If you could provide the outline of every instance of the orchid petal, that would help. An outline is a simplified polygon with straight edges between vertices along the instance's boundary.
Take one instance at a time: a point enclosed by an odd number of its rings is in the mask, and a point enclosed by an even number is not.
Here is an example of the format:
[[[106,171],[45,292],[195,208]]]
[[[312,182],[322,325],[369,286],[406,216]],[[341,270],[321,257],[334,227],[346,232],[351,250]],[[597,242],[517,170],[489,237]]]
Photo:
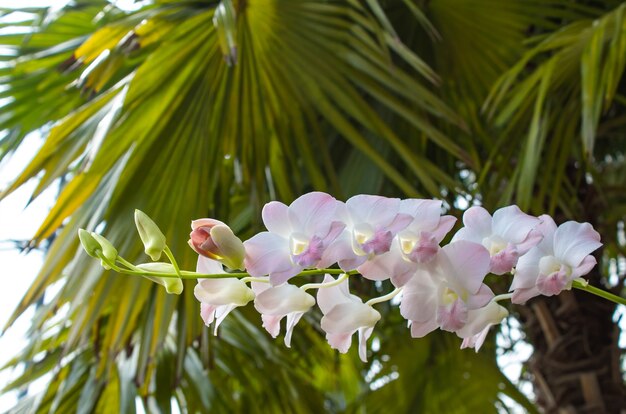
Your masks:
[[[476,294],[470,295],[466,301],[467,305],[470,310],[481,308],[488,304],[495,295],[491,289],[487,285],[483,283],[479,290]]]
[[[594,256],[588,255],[590,256],[585,257],[579,266],[574,268],[570,276],[570,280],[576,279],[589,273],[597,263],[597,261]]]
[[[285,345],[289,348],[291,347],[291,339],[293,330],[295,326],[299,321],[304,314],[304,312],[295,312],[287,314],[286,331],[284,341]]]
[[[595,250],[602,246],[599,233],[595,231],[589,223],[581,223],[570,221],[558,227],[554,236],[554,253],[562,262],[573,268],[578,266],[582,262],[584,258]]]
[[[324,314],[328,313],[336,305],[343,303],[349,303],[351,300],[351,296],[348,290],[348,280],[346,279],[339,284],[331,287],[319,288],[317,295],[317,302],[320,309]],[[335,280],[332,276],[326,274],[322,283],[328,283]]]
[[[534,286],[529,288],[519,288],[514,290],[511,300],[512,304],[525,304],[528,300],[532,298],[541,295],[536,286]]]
[[[480,288],[483,281],[489,270],[491,259],[489,253],[482,245],[468,241],[460,240],[447,245],[442,248],[444,255],[440,254],[438,256],[447,279],[458,284],[471,293],[476,293]]]
[[[436,228],[431,231],[431,232],[439,244],[443,240],[448,233],[454,226],[457,220],[454,216],[449,215],[441,216],[439,223]]]
[[[331,224],[335,218],[339,202],[334,198],[326,193],[318,192],[310,192],[299,197],[288,207],[288,217],[294,231],[299,231],[308,235],[318,234],[324,236],[327,234]]]
[[[472,232],[482,239],[483,238],[488,237],[493,233],[492,228],[492,217],[487,210],[480,206],[473,206],[466,210],[463,215],[463,222],[466,227],[472,230]]]
[[[494,212],[492,225],[493,233],[502,237],[503,239],[516,245],[523,242],[527,237],[530,231],[540,223],[540,220],[523,212],[516,205],[512,205],[498,209]]]
[[[201,303],[201,308],[200,315],[206,326],[210,326],[210,324],[214,321],[214,317],[216,306],[210,305],[205,303]]]
[[[280,322],[285,315],[272,315],[262,314],[262,327],[265,328],[268,333],[274,338],[278,336],[280,332]]]
[[[345,202],[354,223],[358,223],[365,222],[373,225],[377,224],[381,226],[385,227],[391,223],[397,215],[400,203],[400,200],[396,198],[390,198],[372,195],[355,195]]]
[[[262,212],[262,220],[269,232],[274,233],[288,239],[291,232],[291,227],[288,216],[288,207],[283,203],[276,201],[272,201],[264,205]]]
[[[270,288],[265,290],[256,296],[254,306],[260,313],[268,315],[286,315],[292,312],[307,312],[315,303],[315,298],[298,287],[293,285],[285,284],[279,286]]]
[[[268,275],[272,273],[288,273],[293,277],[302,270],[294,265],[291,260],[288,243],[287,239],[270,232],[261,232],[243,243],[246,251],[246,255],[244,263],[248,272],[251,276],[258,277]]]
[[[219,326],[228,314],[238,306],[236,305],[228,305],[224,306],[220,306],[216,308],[215,313],[215,318],[214,335],[217,335],[217,331]]]
[[[372,326],[380,319],[381,315],[370,306],[354,301],[337,304],[327,313],[323,316],[320,323],[323,330],[328,333],[333,334],[345,332],[354,332],[361,327]]]
[[[412,322],[410,326],[411,336],[414,338],[421,338],[432,332],[438,328],[437,321],[433,318],[424,322]]]
[[[327,333],[326,337],[329,344],[332,348],[337,350],[341,353],[347,353],[351,345],[352,339],[352,335],[354,332],[349,333],[341,333],[333,334]]]
[[[369,338],[373,332],[373,327],[358,328],[359,350],[359,354],[360,358],[363,362],[367,362],[367,342]]]
[[[219,262],[215,260],[208,258],[204,256],[199,256],[198,259],[196,269],[197,272],[203,274],[219,274],[226,273],[223,268],[223,265]]]
[[[254,298],[254,293],[245,283],[238,279],[234,278],[223,278],[219,279],[200,279],[194,289],[194,295],[200,302],[218,306],[234,304],[236,306],[244,306]]]

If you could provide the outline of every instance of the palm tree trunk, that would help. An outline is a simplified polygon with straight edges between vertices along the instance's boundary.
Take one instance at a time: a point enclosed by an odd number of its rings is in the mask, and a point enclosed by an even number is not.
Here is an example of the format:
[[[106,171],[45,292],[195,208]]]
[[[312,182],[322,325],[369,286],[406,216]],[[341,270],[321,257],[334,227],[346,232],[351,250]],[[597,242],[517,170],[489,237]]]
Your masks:
[[[616,305],[597,297],[582,291],[569,291],[552,298],[539,297],[529,301],[528,306],[519,309],[528,339],[534,347],[534,352],[527,364],[532,377],[538,405],[547,413],[618,413],[626,411],[626,389],[622,375],[620,359],[621,351],[618,345],[619,327],[613,320]],[[601,277],[598,267],[588,276],[591,283],[598,286]]]

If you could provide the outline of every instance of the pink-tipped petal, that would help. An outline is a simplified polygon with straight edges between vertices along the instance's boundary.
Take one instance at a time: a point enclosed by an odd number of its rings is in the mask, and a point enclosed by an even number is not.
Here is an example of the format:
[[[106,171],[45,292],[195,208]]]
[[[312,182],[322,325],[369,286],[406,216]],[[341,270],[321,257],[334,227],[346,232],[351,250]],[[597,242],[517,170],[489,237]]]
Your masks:
[[[431,231],[438,243],[440,243],[449,232],[454,226],[457,220],[454,216],[449,215],[441,216],[439,223],[437,227]]]
[[[516,247],[510,243],[509,243],[506,248],[491,257],[490,264],[490,272],[497,275],[501,275],[510,272],[517,263],[519,256]]]
[[[589,273],[597,263],[595,257],[590,255],[590,256],[585,257],[579,266],[573,269],[572,273],[570,276],[570,280],[576,279]]]
[[[406,228],[416,231],[423,231],[421,230],[431,231],[439,225],[441,214],[442,202],[438,200],[411,199],[401,200],[399,211],[400,213],[412,216],[414,219]]]
[[[536,287],[532,287],[530,288],[520,288],[515,290],[511,299],[511,302],[515,304],[524,304],[530,299],[540,295],[540,293]]]
[[[268,333],[274,338],[278,336],[280,332],[280,322],[284,316],[282,315],[270,315],[262,314],[262,327],[265,328]]]
[[[299,273],[300,269],[290,270],[295,267],[291,261],[288,240],[281,237],[273,233],[265,232],[261,232],[243,243],[246,251],[246,256],[244,262],[246,269],[251,276],[258,277],[276,273],[289,272],[291,270],[292,276]]]
[[[358,328],[359,350],[359,354],[360,358],[363,362],[367,362],[367,342],[373,332],[373,327]]]
[[[519,256],[526,254],[531,248],[536,246],[543,240],[544,236],[539,230],[533,229],[528,234],[528,235],[524,241],[516,245]]]
[[[214,331],[214,335],[217,335],[217,331],[219,326],[223,321],[228,314],[238,306],[234,305],[226,305],[224,306],[220,306],[216,308],[215,315],[216,320],[215,321]]]
[[[561,270],[552,273],[548,275],[540,274],[537,279],[536,286],[538,290],[542,295],[549,296],[558,295],[568,284],[569,280],[565,270],[562,268]]]
[[[214,321],[214,317],[216,306],[211,305],[203,303],[201,303],[201,310],[200,314],[206,326],[210,326],[210,324]]]
[[[262,218],[265,225],[269,232],[274,233],[284,238],[288,238],[291,231],[291,227],[288,216],[288,207],[283,203],[276,201],[272,201],[265,205],[262,210]]]
[[[454,332],[460,329],[467,323],[468,315],[468,309],[464,302],[460,299],[457,299],[453,302],[445,306],[438,306],[436,321],[439,327],[443,330],[451,332]]]
[[[329,344],[332,348],[337,350],[341,353],[347,353],[351,345],[352,338],[353,332],[349,333],[343,333],[333,334],[327,333],[326,337]]]
[[[411,336],[414,338],[421,338],[432,332],[438,328],[436,320],[432,319],[433,320],[428,320],[424,322],[412,322],[410,326]]]
[[[573,221],[569,221],[558,227],[554,236],[554,253],[562,262],[573,268],[578,266],[586,256],[602,246],[599,233],[597,233],[589,223],[578,223]]]
[[[323,316],[320,322],[321,327],[325,332],[333,334],[339,333],[352,332],[356,331],[359,327],[372,326],[381,318],[379,313],[370,306],[356,301],[349,301],[351,302],[341,303],[336,305],[327,313]]]
[[[495,295],[491,289],[486,284],[482,284],[478,292],[475,294],[469,296],[466,301],[467,306],[469,310],[477,309],[483,307],[488,304]]]

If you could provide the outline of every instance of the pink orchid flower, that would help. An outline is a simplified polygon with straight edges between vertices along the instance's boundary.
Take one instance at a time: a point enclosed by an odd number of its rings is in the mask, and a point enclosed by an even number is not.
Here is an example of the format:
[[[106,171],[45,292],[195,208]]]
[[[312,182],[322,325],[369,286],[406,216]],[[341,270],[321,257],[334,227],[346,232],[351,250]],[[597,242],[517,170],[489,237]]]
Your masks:
[[[482,244],[489,252],[491,257],[490,272],[499,275],[510,272],[517,263],[518,259],[534,246],[541,241],[543,234],[534,228],[540,223],[539,219],[524,213],[515,204],[495,211],[493,217],[483,207],[475,206],[466,210],[463,216],[464,227],[458,231],[451,241],[466,240]]]
[[[200,279],[194,290],[194,294],[197,300],[201,301],[201,316],[205,324],[208,326],[215,321],[214,334],[217,334],[217,329],[226,316],[234,309],[239,306],[244,306],[254,299],[254,293],[244,282],[236,278],[215,278],[213,279]],[[212,274],[226,273],[220,263],[216,261],[199,255],[197,266],[197,273]]]
[[[401,200],[396,198],[389,198],[371,195],[357,195],[347,200],[344,206],[340,210],[339,216],[346,225],[345,229],[325,251],[319,266],[324,268],[336,263],[345,271],[354,270],[365,261],[388,251],[397,232],[403,229],[413,220],[413,216],[405,213],[400,213]]]
[[[254,305],[257,311],[262,314],[263,327],[268,331],[273,338],[276,338],[280,332],[280,321],[286,316],[286,330],[284,342],[287,347],[290,347],[292,333],[295,326],[301,318],[311,307],[315,305],[315,298],[298,287],[290,284],[283,284],[279,286],[273,287],[268,283],[258,282],[252,282],[252,288],[256,295]]]
[[[444,246],[433,260],[417,269],[415,273],[404,286],[400,312],[409,321],[412,337],[422,337],[438,328],[448,331],[454,332],[464,327],[468,320],[468,311],[485,306],[493,297],[493,292],[482,282],[489,269],[489,252],[480,244],[461,240]]]
[[[358,331],[359,345],[359,355],[362,361],[367,362],[366,344],[373,331],[373,327],[381,317],[380,313],[373,309],[370,305],[364,304],[359,297],[349,293],[348,279],[335,286],[320,288],[317,295],[317,302],[323,314],[321,321],[321,327],[326,333],[326,338],[331,347],[345,354],[350,348],[353,334]],[[324,279],[324,284],[336,280],[331,276],[327,274]]]
[[[439,244],[454,225],[457,219],[452,216],[441,216],[442,202],[435,200],[408,199],[402,200],[399,212],[414,217],[407,227],[400,231],[395,238],[389,252],[375,257],[358,267],[358,271],[366,278],[372,280],[385,280],[391,277],[394,286],[401,287],[414,274],[420,265],[430,262],[437,254],[440,248]]]
[[[516,267],[512,284],[510,289],[513,293],[512,302],[521,305],[531,298],[540,295],[550,296],[558,294],[563,290],[570,290],[574,280],[590,272],[597,262],[591,253],[602,246],[599,235],[589,223],[580,223],[573,221],[569,221],[557,227],[553,219],[546,215],[539,217],[542,221],[538,228],[544,236],[543,240],[526,254],[520,258]]]
[[[491,326],[500,324],[509,314],[506,308],[491,300],[487,305],[481,308],[468,311],[468,321],[463,327],[456,332],[459,337],[464,339],[460,349],[473,348],[478,352],[485,340]]]
[[[263,222],[269,231],[259,233],[244,243],[246,254],[244,263],[249,274],[257,277],[269,275],[271,284],[275,286],[280,285],[306,268],[315,268],[320,261],[325,250],[340,233],[346,225],[337,219],[337,211],[341,203],[331,196],[320,192],[313,192],[304,195],[295,200],[290,206],[274,201],[265,205],[262,211]]]

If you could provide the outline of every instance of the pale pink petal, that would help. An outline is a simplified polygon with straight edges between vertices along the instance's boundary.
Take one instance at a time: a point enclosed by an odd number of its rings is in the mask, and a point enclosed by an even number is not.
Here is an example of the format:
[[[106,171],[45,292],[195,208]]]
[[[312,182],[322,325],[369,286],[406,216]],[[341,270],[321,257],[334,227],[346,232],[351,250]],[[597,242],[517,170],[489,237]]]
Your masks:
[[[280,322],[285,315],[270,315],[262,314],[262,325],[271,336],[275,338],[279,335],[280,331]]]
[[[536,286],[539,292],[543,295],[548,296],[557,295],[567,286],[569,281],[565,269],[562,268],[558,272],[554,272],[548,275],[540,274],[536,282]]]
[[[466,227],[470,229],[481,239],[492,235],[492,217],[487,210],[480,206],[473,206],[466,210],[463,215],[463,222]]]
[[[211,305],[203,303],[201,303],[201,310],[200,314],[206,326],[208,326],[213,322],[216,306]]]
[[[459,330],[467,323],[468,317],[468,309],[464,302],[460,299],[457,299],[450,304],[443,306],[439,306],[437,310],[436,322],[441,329],[446,331],[453,332]]]
[[[304,312],[295,312],[287,314],[286,331],[284,341],[285,345],[289,348],[291,347],[291,339],[293,330],[295,326],[304,314]]]
[[[220,306],[216,308],[215,315],[216,320],[215,321],[214,331],[214,335],[217,335],[217,331],[219,326],[228,314],[238,306],[236,305],[227,305],[223,306]]]
[[[367,362],[367,342],[373,332],[373,327],[358,328],[359,350],[359,354],[360,358],[363,362]]]
[[[572,273],[570,276],[570,280],[576,279],[589,273],[597,263],[595,257],[590,255],[590,256],[585,257],[579,266],[572,269]]]
[[[437,321],[433,318],[432,320],[428,320],[424,322],[412,322],[410,326],[411,334],[412,338],[421,338],[432,332],[438,328]]]
[[[512,297],[511,302],[515,304],[525,304],[528,300],[532,298],[541,295],[537,288],[533,286],[534,287],[528,288],[519,288],[514,291]]]
[[[539,230],[534,229],[529,232],[527,238],[523,242],[519,243],[516,247],[519,255],[521,256],[525,254],[533,247],[539,244],[542,240],[544,236]]]
[[[589,223],[578,223],[573,221],[569,221],[558,227],[554,236],[554,255],[564,263],[571,267],[576,267],[582,262],[584,258],[595,250],[602,246],[599,233],[595,231]]]
[[[303,270],[302,266],[294,265],[287,269],[279,271],[274,271],[269,274],[269,278],[271,286],[277,286],[287,282],[290,279],[295,276]]]
[[[346,279],[339,284],[340,285],[318,289],[317,298],[317,302],[320,309],[324,314],[328,313],[336,305],[343,303],[347,303],[352,300],[348,290],[348,280]],[[322,283],[328,283],[337,280],[331,276],[326,274]]]
[[[386,280],[392,277],[402,281],[407,280],[417,267],[416,263],[409,262],[403,259],[401,252],[397,246],[393,246],[389,252],[376,256],[362,264],[357,269],[364,277],[370,280]]]
[[[368,223],[372,225],[377,224],[383,226],[389,225],[397,215],[400,203],[400,200],[396,198],[389,198],[373,195],[356,195],[346,201],[346,205],[354,223]]]
[[[324,247],[329,245],[342,233],[346,226],[344,222],[338,221],[332,221],[330,227],[326,236],[322,239]]]
[[[510,272],[517,263],[519,256],[517,249],[513,244],[509,243],[506,248],[491,257],[490,264],[490,272],[497,275],[501,275]]]
[[[469,296],[466,301],[467,307],[471,310],[480,308],[488,304],[495,295],[491,289],[486,284],[482,284],[478,292],[478,293]]]
[[[323,236],[327,234],[332,222],[336,220],[336,215],[339,203],[336,199],[326,193],[318,192],[312,192],[303,195],[296,199],[289,207],[288,212],[289,220],[292,226],[292,230],[309,235],[317,234]]]
[[[226,225],[226,224],[218,220],[209,218],[203,218],[201,219],[194,220],[191,222],[191,226],[192,230],[194,230],[200,227],[213,227],[217,225]]]
[[[330,333],[355,332],[359,327],[373,326],[381,317],[379,313],[370,306],[354,301],[348,302],[335,305],[328,313],[325,313],[320,322],[321,327],[325,332]]]
[[[537,218],[541,221],[534,229],[539,232],[543,235],[543,239],[538,243],[536,247],[544,253],[544,255],[553,255],[554,251],[554,235],[557,228],[556,224],[552,218],[548,215],[542,215]]]
[[[344,259],[338,262],[339,267],[343,270],[347,272],[355,270],[367,261],[367,256],[357,256],[348,259]]]
[[[305,312],[311,308],[315,303],[315,299],[303,290],[293,285],[285,284],[265,290],[256,296],[254,305],[259,313],[270,315],[286,315],[292,312]]]
[[[412,262],[421,264],[424,263],[428,263],[436,257],[440,249],[439,242],[432,232],[423,231],[419,233],[419,238],[412,250],[406,257]]]
[[[428,276],[418,272],[417,276],[412,279],[410,283],[405,286],[400,306],[400,312],[403,317],[408,320],[421,323],[431,320],[435,321],[438,303],[437,299],[438,287],[434,285]]]
[[[258,277],[268,275],[272,273],[288,273],[293,276],[302,270],[292,264],[288,240],[281,237],[273,233],[265,232],[261,232],[243,243],[246,251],[246,256],[244,262],[247,271],[251,276]]]
[[[491,325],[500,324],[504,318],[508,317],[508,313],[507,309],[497,303],[498,302],[491,301],[483,307],[468,311],[468,320],[466,325],[456,332],[459,337],[464,338],[472,337],[480,333]]]
[[[514,244],[522,243],[527,237],[530,231],[540,223],[540,220],[523,212],[515,205],[505,207],[501,208],[494,212],[492,225],[493,233],[500,236],[505,240]]]
[[[352,247],[351,233],[345,229],[325,250],[318,264],[318,268],[327,268],[341,260],[352,258],[357,256]]]
[[[521,288],[530,288],[535,286],[536,280],[539,275],[539,262],[546,253],[541,250],[537,247],[530,249],[525,255],[520,257],[516,266],[510,291]]]
[[[406,228],[414,219],[414,217],[410,215],[402,213],[398,213],[391,223],[388,224],[385,228],[393,234],[395,235],[400,231]]]
[[[254,281],[250,283],[251,287],[256,296],[255,299],[259,297],[257,296],[266,290],[271,288],[271,287],[270,283],[260,282],[256,282]]]
[[[416,231],[423,231],[421,230],[431,231],[439,225],[441,214],[442,201],[437,200],[411,199],[401,200],[399,212],[414,217],[413,222],[408,225],[407,228]]]
[[[269,232],[277,234],[284,238],[288,238],[291,232],[291,227],[288,216],[288,207],[283,203],[276,201],[272,201],[265,205],[262,210],[262,218],[265,225]]]
[[[444,255],[440,254],[442,268],[445,275],[446,279],[460,285],[470,293],[476,293],[480,288],[485,276],[489,273],[490,262],[490,254],[482,245],[468,241],[460,240],[447,245],[442,248]]]
[[[223,278],[219,279],[200,279],[194,289],[194,294],[197,300],[203,303],[217,306],[233,304],[236,306],[243,306],[254,298],[254,294],[250,288],[248,288],[246,284],[240,280],[235,278]]]
[[[204,256],[199,256],[198,259],[196,269],[197,272],[203,274],[217,274],[226,273],[223,268],[223,265],[219,262],[215,260],[210,259]]]
[[[351,345],[352,337],[354,331],[349,333],[341,333],[333,334],[327,333],[326,338],[331,348],[338,350],[341,353],[347,353]]]
[[[454,216],[449,215],[441,216],[439,223],[436,228],[431,231],[438,243],[440,243],[448,233],[454,226],[457,220]]]
[[[463,339],[460,349],[470,348],[474,348],[476,353],[481,348],[487,336],[490,327],[486,327],[480,332],[474,336]]]

